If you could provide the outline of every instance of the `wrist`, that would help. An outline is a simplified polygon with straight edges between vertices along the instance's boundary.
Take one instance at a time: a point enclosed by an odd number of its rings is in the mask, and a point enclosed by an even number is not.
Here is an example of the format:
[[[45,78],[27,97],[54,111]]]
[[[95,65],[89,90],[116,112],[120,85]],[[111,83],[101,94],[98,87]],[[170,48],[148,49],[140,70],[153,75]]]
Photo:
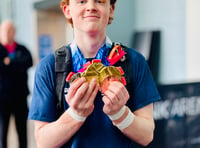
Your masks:
[[[111,121],[113,122],[113,126],[114,124],[118,129],[122,130],[126,128],[131,125],[131,124],[133,121],[135,117],[135,116],[127,106],[126,109],[124,113],[119,119]]]
[[[85,117],[81,116],[74,112],[72,108],[70,106],[67,111],[70,116],[74,119],[80,122],[84,122],[85,121],[87,117]]]
[[[126,110],[126,106],[123,106],[118,112],[112,115],[108,115],[111,120],[114,121],[120,119],[124,114]]]
[[[129,111],[128,107],[125,107],[125,112],[124,113],[119,119],[115,120],[112,121],[114,125],[116,125],[122,122],[127,116],[129,112]]]

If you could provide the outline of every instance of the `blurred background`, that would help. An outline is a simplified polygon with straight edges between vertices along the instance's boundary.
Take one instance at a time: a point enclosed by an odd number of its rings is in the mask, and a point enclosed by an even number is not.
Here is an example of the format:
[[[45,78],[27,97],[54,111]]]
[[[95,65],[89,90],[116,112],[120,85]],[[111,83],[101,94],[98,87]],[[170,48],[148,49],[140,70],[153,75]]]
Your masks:
[[[157,0],[118,0],[116,6],[115,14],[113,23],[108,27],[107,32],[112,41],[117,41],[121,42],[125,45],[134,48],[143,54],[148,62],[162,98],[163,99],[155,104],[155,112],[156,128],[154,141],[148,146],[152,148],[200,148],[200,68],[198,68],[200,63],[200,11],[200,0],[169,0],[165,1]],[[17,29],[16,40],[20,43],[24,44],[30,51],[33,57],[34,65],[29,71],[29,87],[31,92],[28,100],[30,104],[33,85],[33,80],[35,68],[39,60],[59,47],[68,43],[73,39],[73,31],[71,27],[67,22],[59,6],[60,0],[0,0],[0,23],[6,19],[11,19],[15,24]],[[17,148],[17,141],[14,124],[11,121],[9,131],[9,139],[8,137],[9,148]],[[33,123],[28,120],[28,138],[29,148],[36,148],[33,132]]]

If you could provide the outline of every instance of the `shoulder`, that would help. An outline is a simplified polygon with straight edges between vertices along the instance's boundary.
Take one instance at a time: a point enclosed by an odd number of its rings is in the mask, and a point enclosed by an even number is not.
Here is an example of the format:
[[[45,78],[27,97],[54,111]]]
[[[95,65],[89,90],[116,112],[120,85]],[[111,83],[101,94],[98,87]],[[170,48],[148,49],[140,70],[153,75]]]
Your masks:
[[[0,49],[1,55],[3,53],[7,53],[6,49],[3,47],[4,46],[0,44]]]
[[[26,46],[18,43],[17,42],[16,51],[18,51],[26,53],[30,53],[30,52]]]
[[[43,71],[49,69],[49,68],[53,70],[54,68],[55,61],[55,57],[53,53],[50,53],[50,54],[46,56],[40,60],[37,66],[37,69],[39,69]]]
[[[138,63],[142,62],[146,62],[146,60],[144,56],[136,50],[136,49],[124,46],[123,47],[126,53],[125,57],[126,55],[127,59],[135,63],[135,62]]]
[[[19,43],[17,43],[17,48],[22,49],[28,50],[26,49],[28,48],[24,47],[26,46]]]
[[[39,78],[42,79],[54,79],[55,73],[54,75],[55,71],[55,61],[54,54],[52,53],[42,58],[38,63],[36,67],[35,76],[38,80]]]
[[[55,61],[54,54],[52,53],[42,58],[37,65],[35,73],[35,84],[40,85],[42,85],[46,87],[47,83],[49,85],[47,86],[53,90],[54,85],[55,73]]]
[[[4,48],[1,43],[0,44],[0,48]]]

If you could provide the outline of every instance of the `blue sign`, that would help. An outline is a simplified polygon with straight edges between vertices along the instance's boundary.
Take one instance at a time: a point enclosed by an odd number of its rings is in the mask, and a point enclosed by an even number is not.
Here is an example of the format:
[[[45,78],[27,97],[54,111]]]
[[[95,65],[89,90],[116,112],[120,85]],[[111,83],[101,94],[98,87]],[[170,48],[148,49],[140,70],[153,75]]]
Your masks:
[[[53,38],[49,35],[40,35],[39,38],[39,55],[40,59],[53,52],[52,39]]]

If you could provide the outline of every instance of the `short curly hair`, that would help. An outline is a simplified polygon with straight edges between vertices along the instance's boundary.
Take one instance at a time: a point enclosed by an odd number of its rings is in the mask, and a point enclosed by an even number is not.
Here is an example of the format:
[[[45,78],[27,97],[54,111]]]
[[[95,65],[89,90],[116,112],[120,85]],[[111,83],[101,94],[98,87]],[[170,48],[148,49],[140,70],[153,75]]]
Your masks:
[[[64,5],[69,5],[69,0],[61,0],[60,5],[61,9],[62,9]],[[110,0],[110,4],[112,5],[116,3],[117,0]],[[111,24],[113,19],[114,18],[109,18],[108,24]],[[68,22],[73,25],[72,19],[69,19]]]

